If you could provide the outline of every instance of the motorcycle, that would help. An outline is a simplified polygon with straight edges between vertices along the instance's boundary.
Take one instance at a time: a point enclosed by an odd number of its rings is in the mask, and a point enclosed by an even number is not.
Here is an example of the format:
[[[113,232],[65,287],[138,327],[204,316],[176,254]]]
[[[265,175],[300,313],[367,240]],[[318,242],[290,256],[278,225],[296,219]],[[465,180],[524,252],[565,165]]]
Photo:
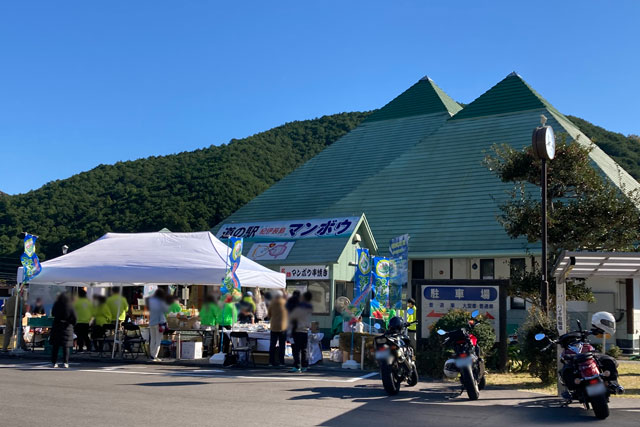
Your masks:
[[[462,388],[460,394],[466,390],[468,396],[470,400],[478,400],[480,392],[486,387],[485,364],[479,348],[477,344],[477,338],[469,331],[465,327],[460,329],[448,332],[438,328],[437,333],[441,336],[445,337],[444,344],[453,343],[454,356],[445,362],[444,370],[445,376],[452,379],[460,375]],[[473,329],[478,323],[473,320],[478,316],[479,312],[476,310],[472,312],[472,320],[468,321],[469,329]]]
[[[374,338],[376,351],[375,358],[378,363],[384,388],[388,395],[397,395],[400,389],[401,383],[406,381],[407,386],[411,387],[416,385],[418,381],[418,373],[414,358],[414,350],[411,345],[411,341],[407,334],[407,327],[418,322],[413,322],[407,323],[399,317],[393,317],[389,322],[389,326],[383,335]]]
[[[578,319],[578,331],[569,332],[554,340],[541,333],[535,336],[536,341],[547,339],[550,343],[541,350],[545,351],[555,344],[559,344],[563,349],[560,359],[563,366],[559,371],[559,381],[568,389],[562,394],[568,404],[575,400],[583,404],[586,409],[592,408],[597,419],[606,419],[609,415],[609,409],[608,405],[610,394],[623,394],[625,389],[617,383],[617,362],[609,356],[594,354],[595,350],[587,338],[591,335],[598,335],[605,332],[598,328],[583,330],[581,323]]]

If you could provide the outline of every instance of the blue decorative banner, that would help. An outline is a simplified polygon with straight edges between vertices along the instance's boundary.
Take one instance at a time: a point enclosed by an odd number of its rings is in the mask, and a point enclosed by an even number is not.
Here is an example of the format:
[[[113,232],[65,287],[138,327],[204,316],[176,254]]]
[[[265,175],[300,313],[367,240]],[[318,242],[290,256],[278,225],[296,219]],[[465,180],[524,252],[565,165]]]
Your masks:
[[[242,254],[243,246],[243,238],[230,237],[229,240],[230,249],[229,256],[229,265],[225,279],[221,288],[222,293],[226,293],[232,290],[240,291],[241,287],[241,284],[236,272],[239,266]]]
[[[371,258],[368,249],[360,248],[356,250],[358,260],[355,274],[354,275],[354,300],[351,304],[348,309],[353,318],[359,318],[366,307],[366,296],[370,293],[372,284],[371,277]]]
[[[402,309],[403,302],[402,299],[402,291],[407,287],[408,281],[408,265],[409,243],[409,235],[405,234],[397,237],[390,240],[389,249],[390,255],[390,278],[389,282],[390,292],[390,307],[394,309]]]
[[[25,233],[24,242],[24,253],[21,255],[20,259],[23,266],[23,282],[26,282],[39,274],[42,268],[36,253],[36,245],[37,236],[35,236]]]
[[[374,295],[371,300],[371,317],[386,321],[389,315],[389,283],[390,263],[388,258],[382,257],[373,257],[373,264],[372,275]]]

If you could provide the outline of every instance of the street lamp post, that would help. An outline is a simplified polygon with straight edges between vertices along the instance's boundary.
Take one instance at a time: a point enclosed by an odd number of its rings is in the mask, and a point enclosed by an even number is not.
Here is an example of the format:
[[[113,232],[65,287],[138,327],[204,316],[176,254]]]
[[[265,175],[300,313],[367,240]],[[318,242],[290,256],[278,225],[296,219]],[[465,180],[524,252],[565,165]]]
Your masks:
[[[541,233],[542,247],[541,272],[542,274],[540,288],[542,311],[548,313],[549,290],[547,256],[547,233],[548,229],[547,212],[547,161],[553,159],[555,155],[555,136],[551,126],[546,126],[546,117],[542,115],[542,125],[535,129],[532,136],[532,147],[535,156],[541,160]]]

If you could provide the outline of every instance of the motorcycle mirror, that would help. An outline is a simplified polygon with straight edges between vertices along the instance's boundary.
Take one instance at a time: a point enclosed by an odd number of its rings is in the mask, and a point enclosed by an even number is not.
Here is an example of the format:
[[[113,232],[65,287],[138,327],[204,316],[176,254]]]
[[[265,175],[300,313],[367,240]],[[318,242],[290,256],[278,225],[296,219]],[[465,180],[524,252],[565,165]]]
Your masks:
[[[479,315],[479,311],[478,310],[474,310],[471,314],[472,319],[473,318],[475,318]]]
[[[547,336],[543,333],[540,333],[535,335],[535,339],[536,341],[540,341],[544,339]]]
[[[375,329],[378,330],[381,328],[381,327],[379,323],[375,323],[374,326]]]
[[[441,334],[441,336],[446,334],[446,332],[444,330],[440,329],[438,329],[437,332],[440,336]]]
[[[414,310],[413,308],[408,308],[407,310],[407,314],[412,315],[413,315],[415,311]]]

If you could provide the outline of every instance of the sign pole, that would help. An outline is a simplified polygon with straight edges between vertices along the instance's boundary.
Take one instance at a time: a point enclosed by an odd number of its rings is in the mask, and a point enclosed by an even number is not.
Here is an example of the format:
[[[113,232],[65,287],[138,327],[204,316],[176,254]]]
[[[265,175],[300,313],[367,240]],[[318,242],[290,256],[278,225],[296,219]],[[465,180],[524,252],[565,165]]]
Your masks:
[[[541,178],[541,207],[542,229],[542,250],[541,269],[542,273],[540,293],[541,295],[541,303],[542,309],[545,314],[548,314],[549,309],[548,305],[549,301],[549,284],[548,279],[547,250],[548,240],[547,233],[548,229],[547,212],[547,160],[542,157]]]

